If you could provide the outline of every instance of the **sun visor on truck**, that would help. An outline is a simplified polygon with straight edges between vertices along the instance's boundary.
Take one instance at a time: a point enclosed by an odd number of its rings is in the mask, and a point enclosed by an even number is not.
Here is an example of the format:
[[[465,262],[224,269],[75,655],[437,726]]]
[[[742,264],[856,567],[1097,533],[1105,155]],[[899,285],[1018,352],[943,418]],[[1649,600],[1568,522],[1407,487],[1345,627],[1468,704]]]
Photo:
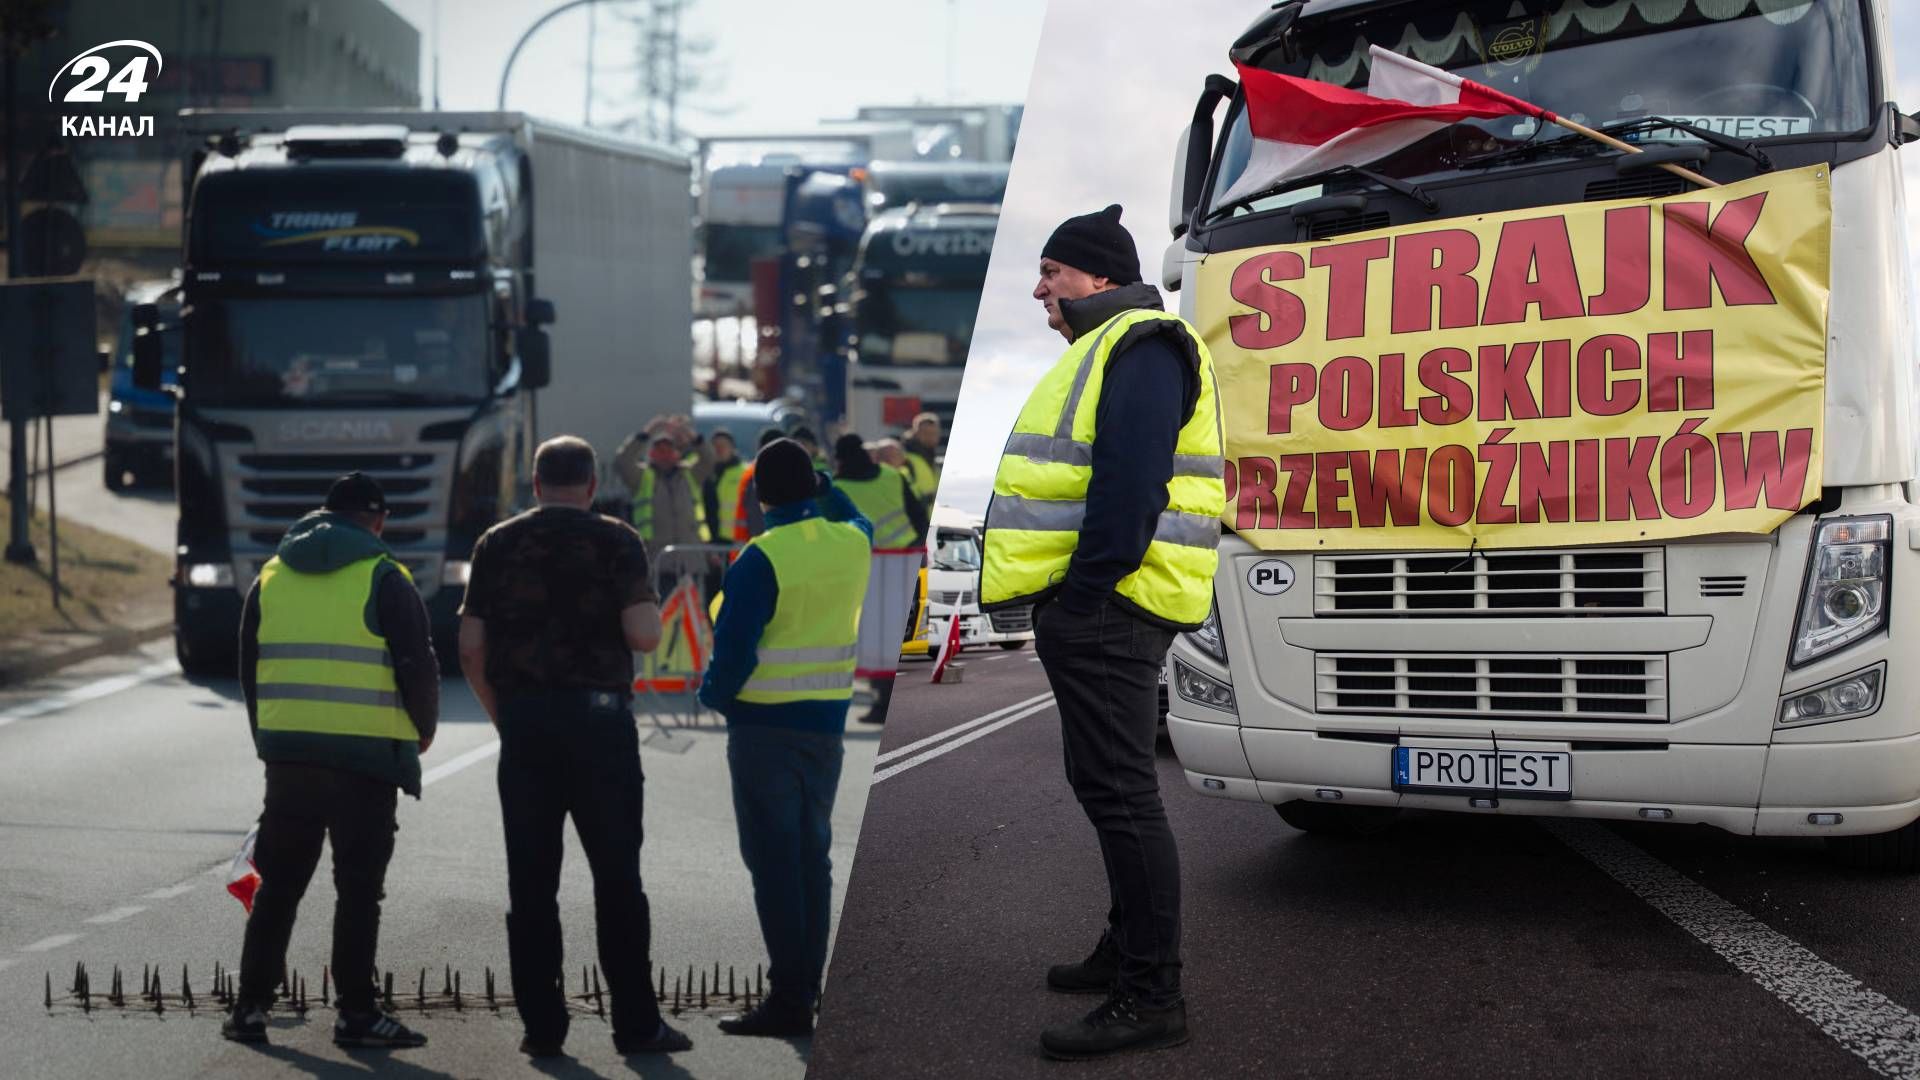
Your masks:
[[[485,258],[487,247],[473,178],[455,173],[401,173],[386,171],[376,177],[257,175],[242,172],[205,176],[196,188],[188,257],[194,266],[207,269],[233,263],[260,264],[472,264]]]

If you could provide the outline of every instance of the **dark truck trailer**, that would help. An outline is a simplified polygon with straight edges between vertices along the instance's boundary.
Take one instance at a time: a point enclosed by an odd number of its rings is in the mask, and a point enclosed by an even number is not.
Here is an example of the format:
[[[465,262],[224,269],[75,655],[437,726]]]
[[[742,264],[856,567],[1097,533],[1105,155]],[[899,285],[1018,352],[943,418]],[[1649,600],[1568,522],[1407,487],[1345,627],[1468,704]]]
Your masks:
[[[358,469],[380,480],[392,508],[385,538],[426,598],[442,658],[450,663],[471,548],[484,529],[530,503],[532,450],[541,437],[565,431],[585,436],[606,461],[621,438],[655,413],[690,406],[688,228],[685,205],[690,166],[679,154],[546,125],[517,114],[187,112],[186,129],[208,141],[192,154],[182,293],[182,355],[175,440],[178,502],[175,641],[183,668],[199,674],[232,669],[242,595],[293,520],[318,505],[333,477]]]

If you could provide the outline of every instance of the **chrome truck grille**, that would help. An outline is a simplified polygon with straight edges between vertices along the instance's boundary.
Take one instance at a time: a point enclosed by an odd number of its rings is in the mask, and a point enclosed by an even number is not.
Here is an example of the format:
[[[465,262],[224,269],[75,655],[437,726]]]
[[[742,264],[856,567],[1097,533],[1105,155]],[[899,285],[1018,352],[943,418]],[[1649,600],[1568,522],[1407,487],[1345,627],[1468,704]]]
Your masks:
[[[1027,632],[1031,630],[1033,610],[1030,605],[1022,605],[1017,607],[994,611],[989,617],[994,632],[1006,634]]]
[[[362,471],[377,480],[388,498],[390,517],[382,539],[413,575],[423,596],[438,591],[446,536],[447,502],[446,479],[435,454],[411,452],[332,452],[264,453],[226,445],[222,451],[236,583],[243,590],[274,552],[287,527],[296,519],[320,506],[332,481],[347,472]]]
[[[1396,654],[1322,652],[1315,655],[1316,711],[1327,714],[1360,713],[1375,716],[1446,718],[1481,718],[1658,723],[1667,722],[1667,660],[1664,655],[1582,654],[1559,656],[1442,653]]]
[[[932,603],[948,606],[967,606],[973,604],[975,597],[974,591],[969,590],[931,590],[930,599]]]
[[[1323,556],[1314,558],[1314,611],[1317,616],[1364,616],[1403,617],[1471,615],[1477,617],[1651,615],[1665,613],[1664,552],[1656,548],[1388,556]]]

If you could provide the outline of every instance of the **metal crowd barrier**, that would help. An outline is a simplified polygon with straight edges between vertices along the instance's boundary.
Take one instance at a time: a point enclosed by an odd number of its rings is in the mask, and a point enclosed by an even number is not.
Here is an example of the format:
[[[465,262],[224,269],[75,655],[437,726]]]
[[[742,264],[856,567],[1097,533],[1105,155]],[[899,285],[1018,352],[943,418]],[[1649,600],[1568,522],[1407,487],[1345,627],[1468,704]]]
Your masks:
[[[651,653],[637,654],[634,688],[638,705],[656,717],[667,716],[686,726],[700,725],[704,712],[695,694],[711,658],[714,600],[730,554],[738,549],[738,545],[714,543],[669,544],[655,553],[652,570],[661,589],[662,636],[660,645]],[[711,722],[723,723],[716,715]]]

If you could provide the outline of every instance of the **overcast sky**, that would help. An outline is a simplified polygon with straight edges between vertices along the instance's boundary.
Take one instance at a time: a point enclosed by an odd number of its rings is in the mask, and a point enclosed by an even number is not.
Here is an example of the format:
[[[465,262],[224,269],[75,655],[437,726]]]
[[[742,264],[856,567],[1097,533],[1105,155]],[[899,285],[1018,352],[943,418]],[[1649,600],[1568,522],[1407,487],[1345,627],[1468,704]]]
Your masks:
[[[724,86],[701,101],[688,102],[680,123],[689,131],[803,129],[824,117],[848,117],[860,105],[949,101],[1016,102],[1024,98],[1044,4],[1029,0],[695,0],[685,21],[688,37],[705,37],[715,46],[708,67]],[[434,10],[440,9],[441,105],[447,109],[492,109],[508,52],[523,32],[562,0],[388,0],[389,5],[421,30],[423,104],[432,107]],[[530,40],[515,63],[507,99],[508,107],[578,124],[585,110],[588,8],[557,15]],[[641,5],[612,1],[595,5],[596,122],[616,117],[629,109],[635,39],[622,17]],[[702,112],[702,106],[728,106],[725,112]]]
[[[1060,219],[1118,202],[1139,249],[1144,278],[1158,283],[1161,258],[1171,238],[1167,218],[1174,148],[1208,72],[1230,73],[1225,48],[1267,5],[1256,0],[1185,0],[1175,6],[1156,0],[1050,0],[1023,124],[944,471],[940,502],[983,513],[1004,439],[1033,384],[1065,347],[1062,338],[1046,328],[1040,303],[1031,299],[1040,247]],[[1908,113],[1920,110],[1920,0],[1892,0],[1897,100]],[[1907,148],[1908,230],[1920,274],[1920,149]]]

